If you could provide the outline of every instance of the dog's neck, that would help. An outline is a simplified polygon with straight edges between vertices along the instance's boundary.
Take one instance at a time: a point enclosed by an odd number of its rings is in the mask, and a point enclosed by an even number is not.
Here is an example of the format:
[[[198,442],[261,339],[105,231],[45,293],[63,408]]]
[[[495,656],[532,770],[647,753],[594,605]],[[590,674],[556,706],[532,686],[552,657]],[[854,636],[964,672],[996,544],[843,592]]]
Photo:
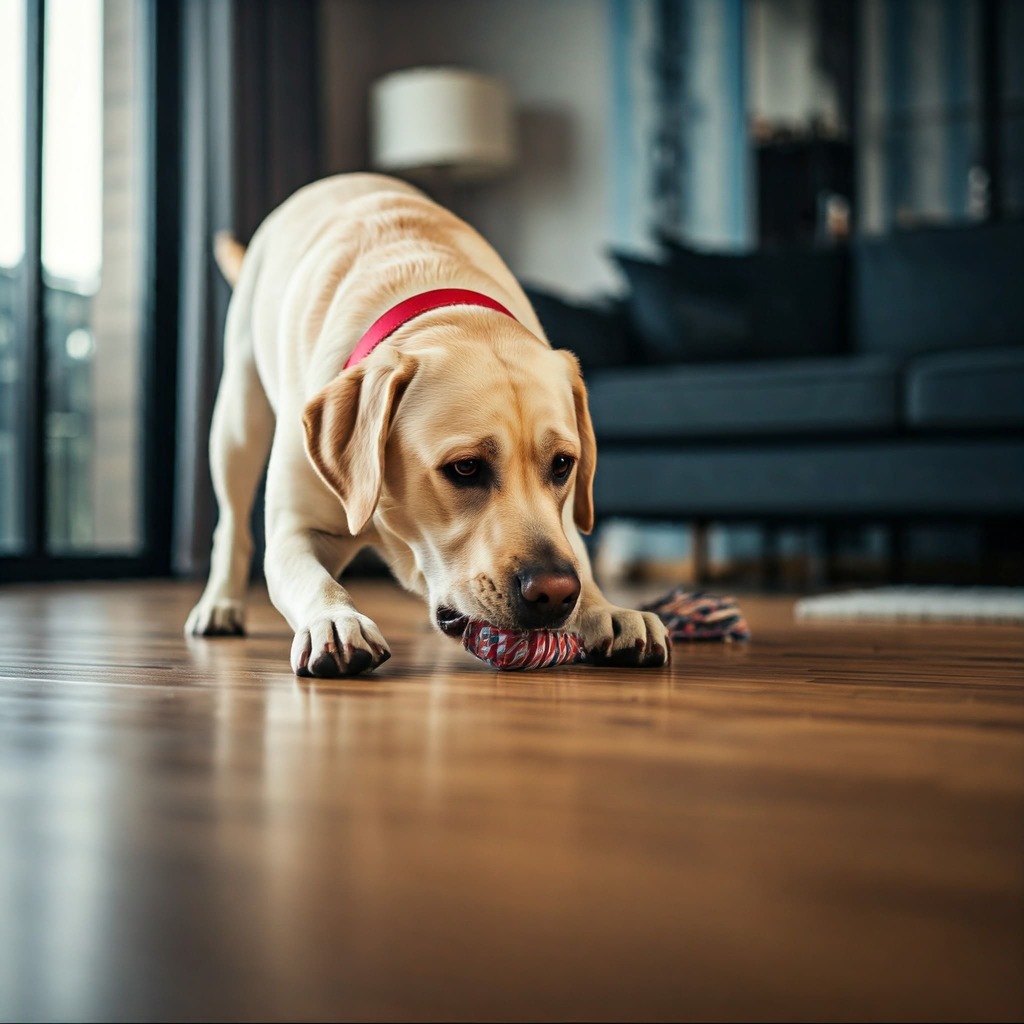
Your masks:
[[[440,288],[420,293],[404,300],[392,307],[379,317],[363,335],[345,364],[345,369],[351,368],[365,358],[380,344],[411,320],[430,311],[451,306],[475,306],[493,309],[515,320],[514,315],[502,304],[482,293],[468,289],[454,288]]]

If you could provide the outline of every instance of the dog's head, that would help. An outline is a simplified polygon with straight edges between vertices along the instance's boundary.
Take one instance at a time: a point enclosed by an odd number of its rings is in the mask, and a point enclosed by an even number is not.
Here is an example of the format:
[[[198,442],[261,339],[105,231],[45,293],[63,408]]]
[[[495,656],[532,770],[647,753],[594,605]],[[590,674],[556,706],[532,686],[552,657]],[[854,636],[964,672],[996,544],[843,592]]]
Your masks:
[[[558,628],[566,623],[578,602],[580,583],[572,526],[589,533],[593,525],[592,486],[596,457],[594,436],[578,362],[570,352],[549,349],[513,320],[466,312],[455,324],[428,328],[400,347],[382,345],[364,361],[340,374],[309,402],[305,414],[307,453],[322,478],[341,499],[352,535],[362,534],[372,520],[401,580],[426,591],[439,627],[458,636],[469,619],[482,620],[504,628]]]

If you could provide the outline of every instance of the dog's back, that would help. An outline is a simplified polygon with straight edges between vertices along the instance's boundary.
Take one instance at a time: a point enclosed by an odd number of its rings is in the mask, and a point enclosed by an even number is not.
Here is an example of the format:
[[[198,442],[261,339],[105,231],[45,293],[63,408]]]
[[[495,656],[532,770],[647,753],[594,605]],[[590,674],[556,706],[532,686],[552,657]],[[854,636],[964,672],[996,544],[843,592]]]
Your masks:
[[[396,179],[371,173],[334,176],[303,188],[273,212],[255,234],[238,273],[237,303],[251,303],[252,341],[261,379],[275,409],[281,396],[309,397],[311,387],[319,386],[336,374],[368,325],[395,302],[428,286],[473,288],[486,291],[505,303],[528,329],[543,339],[544,333],[522,290],[499,256],[475,230],[415,188]],[[227,276],[237,263],[238,251],[222,241],[221,254]]]

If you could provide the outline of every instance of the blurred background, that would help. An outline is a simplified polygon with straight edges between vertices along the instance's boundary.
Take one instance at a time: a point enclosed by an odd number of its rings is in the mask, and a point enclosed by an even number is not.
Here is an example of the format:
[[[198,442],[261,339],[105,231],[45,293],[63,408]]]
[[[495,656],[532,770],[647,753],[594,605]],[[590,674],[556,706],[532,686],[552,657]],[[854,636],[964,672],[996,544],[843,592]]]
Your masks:
[[[227,226],[245,241],[268,212],[302,184],[331,173],[377,168],[415,181],[481,230],[527,287],[553,343],[576,350],[585,368],[600,447],[594,551],[604,580],[693,581],[803,590],[862,580],[1021,583],[1024,572],[1024,3],[1014,0],[123,0],[0,0],[0,580],[204,574],[215,516],[205,450],[229,291],[211,263],[210,237]]]

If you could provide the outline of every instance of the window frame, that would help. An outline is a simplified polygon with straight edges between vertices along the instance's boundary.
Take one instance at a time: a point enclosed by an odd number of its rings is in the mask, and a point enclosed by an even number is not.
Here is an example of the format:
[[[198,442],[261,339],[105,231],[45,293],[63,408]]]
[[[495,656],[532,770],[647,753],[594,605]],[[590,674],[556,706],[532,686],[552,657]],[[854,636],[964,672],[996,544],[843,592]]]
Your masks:
[[[141,359],[142,366],[139,465],[141,548],[133,554],[47,552],[47,468],[46,464],[47,356],[45,341],[43,270],[41,256],[43,99],[45,0],[24,0],[26,33],[25,258],[14,317],[24,371],[17,418],[26,458],[21,500],[24,522],[23,552],[0,555],[0,582],[46,581],[170,576],[173,522],[180,231],[180,106],[181,24],[179,0],[140,0],[141,41],[144,57],[142,101],[146,113],[139,157],[145,185]]]

